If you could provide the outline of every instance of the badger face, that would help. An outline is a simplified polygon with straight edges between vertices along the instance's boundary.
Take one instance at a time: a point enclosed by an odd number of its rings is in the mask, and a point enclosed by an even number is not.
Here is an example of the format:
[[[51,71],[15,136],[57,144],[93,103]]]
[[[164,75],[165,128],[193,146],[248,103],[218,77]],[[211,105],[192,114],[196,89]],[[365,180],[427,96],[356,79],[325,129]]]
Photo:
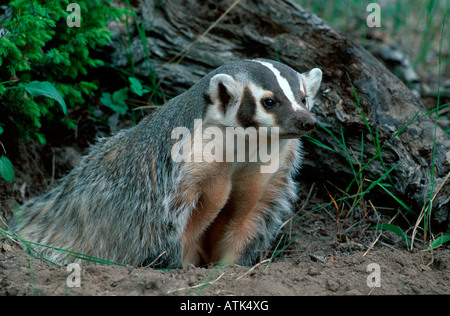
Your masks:
[[[291,68],[281,63],[263,59],[256,59],[231,63],[219,69],[219,73],[213,76],[210,80],[207,95],[209,102],[206,117],[214,124],[237,127],[279,127],[280,138],[298,138],[313,129],[317,121],[310,112],[314,104],[314,99],[318,91],[322,78],[321,69],[315,68],[308,72],[300,74]]]

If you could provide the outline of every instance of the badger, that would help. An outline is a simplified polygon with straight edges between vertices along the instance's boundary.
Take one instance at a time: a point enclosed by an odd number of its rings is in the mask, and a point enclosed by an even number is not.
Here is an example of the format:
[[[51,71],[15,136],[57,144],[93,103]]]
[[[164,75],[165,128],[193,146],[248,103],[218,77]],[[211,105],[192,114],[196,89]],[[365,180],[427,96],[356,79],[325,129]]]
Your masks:
[[[298,198],[298,188],[294,178],[302,163],[302,146],[299,138],[313,129],[317,121],[311,113],[322,79],[322,71],[316,68],[302,74],[280,62],[264,59],[247,59],[227,63],[209,73],[188,90],[146,116],[134,127],[120,131],[113,136],[99,139],[81,160],[80,165],[62,178],[57,186],[44,195],[30,199],[21,207],[20,214],[15,214],[16,232],[22,239],[40,244],[34,248],[45,258],[59,264],[79,261],[79,254],[135,266],[158,262],[158,267],[177,268],[190,265],[227,264],[251,265],[257,262],[271,245],[284,221],[289,217]]]

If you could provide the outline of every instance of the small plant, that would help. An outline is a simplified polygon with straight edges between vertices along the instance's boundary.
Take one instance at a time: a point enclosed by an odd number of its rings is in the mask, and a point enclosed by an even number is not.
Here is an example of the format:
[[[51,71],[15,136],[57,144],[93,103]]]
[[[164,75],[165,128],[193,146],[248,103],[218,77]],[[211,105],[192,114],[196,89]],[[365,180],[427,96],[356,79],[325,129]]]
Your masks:
[[[130,86],[117,90],[112,94],[107,92],[102,93],[100,100],[102,104],[108,107],[114,111],[119,113],[124,116],[129,110],[126,100],[129,99],[128,92],[132,91],[131,92],[136,95],[140,97],[147,93],[151,92],[150,88],[142,85],[138,79],[133,77],[129,77]]]
[[[104,65],[104,61],[90,57],[90,52],[97,47],[105,45],[110,39],[110,32],[105,28],[108,18],[117,17],[120,11],[101,0],[85,0],[77,1],[81,9],[82,28],[68,27],[66,20],[70,12],[66,11],[69,0],[56,0],[49,3],[43,0],[11,0],[8,8],[12,9],[12,18],[1,21],[3,29],[0,38],[0,105],[2,113],[0,123],[5,136],[14,138],[27,140],[31,137],[39,140],[43,145],[46,141],[45,135],[40,132],[43,121],[62,121],[71,128],[76,124],[67,116],[69,109],[85,103],[97,88],[97,82],[88,79],[89,70]],[[11,181],[8,161],[2,155],[2,177]]]
[[[14,180],[14,171],[13,166],[10,160],[4,155],[0,155],[0,173],[1,177],[5,179],[6,181],[11,182]],[[0,144],[2,148],[6,155],[6,151],[2,143],[0,141]],[[0,136],[4,131],[2,126],[0,126]]]

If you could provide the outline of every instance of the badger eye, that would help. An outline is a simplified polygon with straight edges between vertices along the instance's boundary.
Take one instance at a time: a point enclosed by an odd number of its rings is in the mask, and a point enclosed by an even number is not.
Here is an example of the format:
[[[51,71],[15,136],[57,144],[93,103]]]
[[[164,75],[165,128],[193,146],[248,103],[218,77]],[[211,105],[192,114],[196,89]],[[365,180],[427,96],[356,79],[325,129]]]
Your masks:
[[[302,104],[305,105],[306,105],[306,96],[304,96],[301,100]]]
[[[270,109],[274,107],[277,103],[275,100],[269,97],[268,98],[264,98],[262,101],[263,106],[267,109]]]

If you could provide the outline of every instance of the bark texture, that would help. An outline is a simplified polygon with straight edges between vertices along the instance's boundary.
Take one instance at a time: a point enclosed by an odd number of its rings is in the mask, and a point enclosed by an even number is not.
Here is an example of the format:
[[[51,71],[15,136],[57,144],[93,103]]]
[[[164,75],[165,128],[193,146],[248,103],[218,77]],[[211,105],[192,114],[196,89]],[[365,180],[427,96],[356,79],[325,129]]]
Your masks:
[[[418,214],[430,195],[431,179],[431,169],[435,128],[434,121],[428,117],[421,117],[390,142],[391,136],[409,122],[419,110],[426,112],[422,104],[407,87],[368,52],[351,39],[340,33],[324,21],[288,0],[261,1],[255,0],[242,0],[208,32],[204,34],[236,1],[220,1],[170,1],[144,0],[137,5],[137,20],[145,30],[146,42],[151,66],[148,62],[141,38],[136,30],[134,38],[114,42],[115,50],[111,60],[118,66],[130,65],[131,56],[138,75],[149,76],[152,68],[167,95],[176,95],[188,88],[211,70],[230,60],[259,57],[277,59],[301,72],[317,67],[323,70],[323,82],[313,111],[322,125],[331,131],[340,139],[343,132],[348,152],[360,160],[362,134],[364,139],[363,165],[377,153],[374,142],[358,109],[350,78],[357,94],[363,112],[374,136],[377,131],[380,144],[384,146],[382,152],[384,168],[379,158],[369,164],[363,173],[366,179],[375,181],[396,164],[401,162],[390,174],[393,187],[389,188]],[[336,184],[349,184],[353,176],[352,168],[345,158],[321,147],[304,141],[308,153],[301,176],[318,175]],[[434,192],[439,189],[450,169],[450,137],[438,126],[436,140],[434,174]],[[433,204],[433,217],[438,223],[449,226],[450,187],[449,182],[443,185]],[[336,141],[323,129],[318,128],[312,136],[338,152],[343,153]],[[185,57],[178,63],[177,55]],[[120,30],[114,36],[121,37]],[[359,168],[355,163],[354,170]],[[386,178],[383,182],[391,182]]]

